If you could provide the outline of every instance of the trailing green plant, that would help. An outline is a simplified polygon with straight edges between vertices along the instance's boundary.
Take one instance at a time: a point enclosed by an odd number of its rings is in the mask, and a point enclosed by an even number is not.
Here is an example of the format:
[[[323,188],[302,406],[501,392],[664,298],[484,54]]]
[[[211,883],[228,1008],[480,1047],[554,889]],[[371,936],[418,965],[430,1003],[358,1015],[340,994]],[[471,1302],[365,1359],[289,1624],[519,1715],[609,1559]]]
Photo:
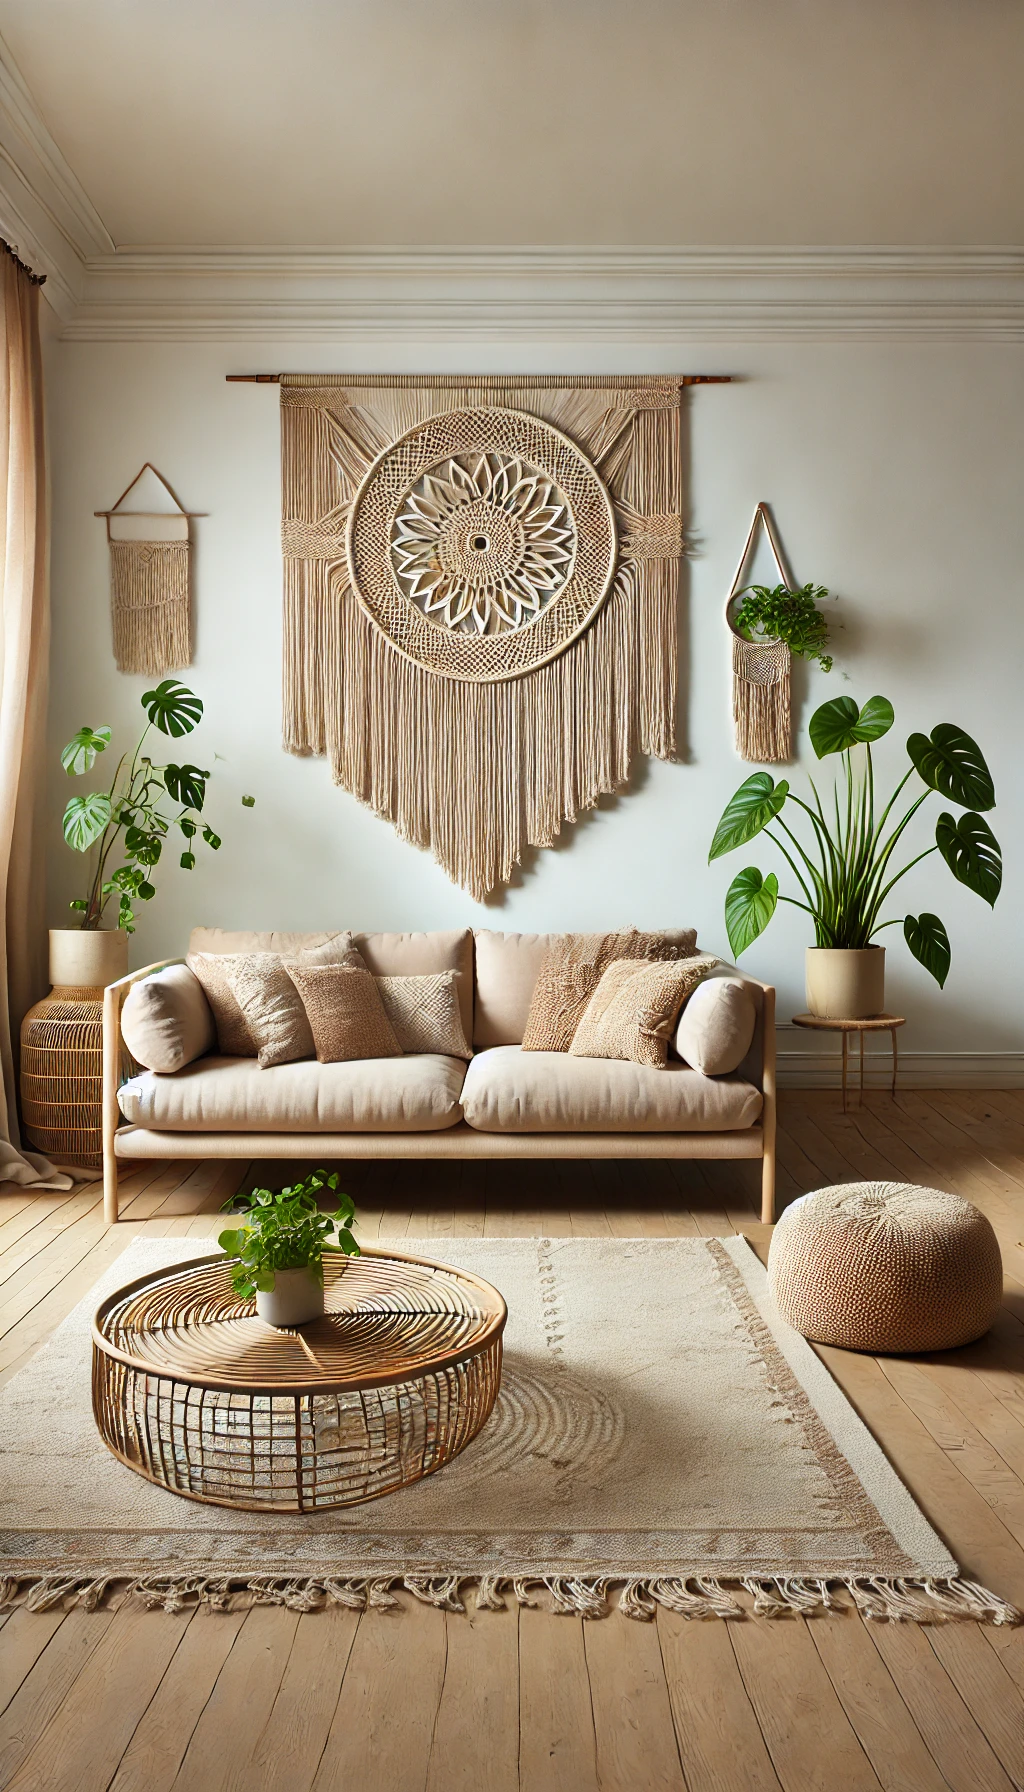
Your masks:
[[[134,903],[150,901],[157,892],[149,874],[159,864],[169,832],[177,828],[185,844],[178,863],[189,872],[196,866],[195,846],[200,839],[213,852],[221,848],[221,838],[202,816],[210,772],[192,764],[157,764],[143,750],[152,729],[175,740],[193,732],[203,715],[203,701],[184,685],[168,678],[140,698],[148,721],[132,754],[120,757],[109,789],[70,798],[63,816],[64,840],[78,853],[95,852],[92,877],[86,896],[71,900],[69,907],[80,916],[83,930],[99,929],[108,904],[116,895],[118,902],[117,927],[131,934],[135,928]],[[60,755],[67,776],[79,776],[90,771],[113,737],[111,728],[82,726]],[[243,795],[242,805],[252,808],[256,799]],[[109,861],[116,856],[125,861],[111,870]],[[168,798],[177,811],[167,809]]]
[[[244,1225],[220,1233],[218,1244],[235,1260],[231,1272],[233,1289],[242,1298],[273,1290],[277,1271],[305,1269],[322,1285],[324,1253],[359,1255],[360,1249],[350,1229],[356,1211],[348,1195],[337,1194],[339,1175],[320,1169],[278,1192],[258,1188],[245,1197]],[[335,1213],[322,1211],[318,1198],[326,1191],[335,1196]],[[225,1203],[225,1209],[236,1206],[237,1196]],[[332,1233],[337,1235],[337,1244],[330,1242]]]
[[[743,600],[733,620],[737,630],[748,641],[775,637],[784,642],[795,656],[819,662],[822,670],[829,673],[833,664],[833,657],[825,652],[829,639],[828,622],[816,606],[829,597],[828,589],[809,584],[794,590],[783,584],[771,587],[752,585],[741,590],[736,596]]]
[[[950,967],[950,946],[945,926],[935,913],[879,918],[892,890],[909,871],[933,853],[939,852],[955,878],[994,907],[1002,883],[1001,849],[982,814],[996,806],[991,773],[976,742],[955,724],[938,724],[929,734],[911,733],[905,745],[912,764],[878,814],[872,746],[894,725],[894,708],[885,697],[874,696],[861,708],[845,695],[822,705],[811,718],[808,733],[818,759],[840,754],[842,774],[824,803],[812,778],[810,804],[765,771],[752,774],[736,792],[718,824],[709,855],[709,863],[764,832],[783,855],[804,899],[780,894],[777,876],[749,866],[734,879],[725,898],[726,928],[736,958],[764,931],[781,900],[811,915],[818,948],[865,948],[884,929],[901,923],[911,953],[943,987]],[[893,862],[908,827],[933,792],[967,811],[958,817],[944,810],[936,820],[934,843],[896,868]],[[926,786],[896,815],[905,788],[916,777]],[[788,804],[799,809],[803,840],[781,816]]]

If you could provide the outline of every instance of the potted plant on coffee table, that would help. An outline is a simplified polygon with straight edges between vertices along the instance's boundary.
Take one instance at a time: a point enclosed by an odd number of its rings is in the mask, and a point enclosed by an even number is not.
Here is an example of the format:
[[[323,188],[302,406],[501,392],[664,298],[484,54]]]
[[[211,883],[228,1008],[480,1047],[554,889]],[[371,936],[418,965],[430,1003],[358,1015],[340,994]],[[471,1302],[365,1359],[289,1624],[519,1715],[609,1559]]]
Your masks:
[[[323,1256],[326,1252],[350,1256],[359,1254],[359,1247],[350,1229],[354,1216],[354,1202],[346,1195],[337,1193],[339,1175],[320,1169],[278,1192],[258,1188],[244,1197],[244,1222],[239,1228],[221,1232],[218,1243],[234,1260],[231,1271],[233,1289],[244,1299],[255,1297],[257,1314],[275,1327],[300,1325],[324,1314]],[[334,1197],[334,1213],[322,1211],[318,1201],[326,1192]],[[240,1198],[232,1196],[224,1208],[234,1207]]]
[[[736,792],[718,824],[708,860],[713,861],[763,832],[781,853],[801,895],[782,895],[776,874],[749,865],[734,880],[725,896],[725,922],[736,958],[765,930],[780,900],[807,912],[815,923],[815,945],[807,949],[807,1001],[810,1012],[826,1019],[866,1019],[884,1010],[884,948],[875,942],[882,930],[901,923],[911,953],[943,987],[950,967],[950,943],[943,922],[932,912],[881,917],[899,880],[931,854],[938,852],[956,879],[993,906],[999,894],[1002,871],[1001,850],[983,815],[995,806],[994,780],[975,740],[954,724],[938,724],[929,735],[912,732],[905,745],[911,763],[889,800],[879,807],[871,745],[889,732],[895,717],[890,701],[875,695],[861,708],[847,695],[822,705],[811,718],[808,732],[818,760],[838,754],[842,773],[824,800],[810,777],[810,802],[764,771],[753,774]],[[945,809],[937,816],[933,843],[904,861],[906,831],[934,792],[966,811],[958,817]],[[915,779],[926,788],[903,795]],[[782,816],[797,809],[793,829]]]

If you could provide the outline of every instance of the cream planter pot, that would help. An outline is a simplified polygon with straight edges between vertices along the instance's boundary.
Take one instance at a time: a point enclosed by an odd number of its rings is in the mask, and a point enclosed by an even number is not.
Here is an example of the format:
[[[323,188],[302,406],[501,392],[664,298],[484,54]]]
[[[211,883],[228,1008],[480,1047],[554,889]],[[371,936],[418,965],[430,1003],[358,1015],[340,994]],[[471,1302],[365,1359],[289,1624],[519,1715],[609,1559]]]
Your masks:
[[[300,1325],[324,1315],[324,1290],[319,1281],[304,1268],[275,1271],[275,1287],[269,1291],[256,1291],[256,1306],[258,1315],[271,1326],[280,1327]]]
[[[875,946],[863,949],[808,948],[806,954],[806,996],[808,1011],[819,1018],[852,1020],[871,1018],[884,1012],[885,947]]]
[[[81,929],[63,929],[49,931],[49,972],[51,984],[58,987],[102,988],[124,977],[128,969],[128,935],[121,929],[88,931]]]

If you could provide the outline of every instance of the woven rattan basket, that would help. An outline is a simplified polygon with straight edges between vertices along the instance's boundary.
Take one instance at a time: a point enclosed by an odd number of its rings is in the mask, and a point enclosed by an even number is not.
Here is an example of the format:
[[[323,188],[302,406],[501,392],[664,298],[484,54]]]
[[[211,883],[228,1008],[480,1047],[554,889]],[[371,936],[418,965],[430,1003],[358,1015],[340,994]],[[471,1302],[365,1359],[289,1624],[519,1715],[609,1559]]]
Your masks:
[[[21,1086],[23,1126],[28,1143],[52,1159],[98,1169],[102,1163],[102,988],[83,986],[54,986],[51,993],[27,1012],[21,1028]]]

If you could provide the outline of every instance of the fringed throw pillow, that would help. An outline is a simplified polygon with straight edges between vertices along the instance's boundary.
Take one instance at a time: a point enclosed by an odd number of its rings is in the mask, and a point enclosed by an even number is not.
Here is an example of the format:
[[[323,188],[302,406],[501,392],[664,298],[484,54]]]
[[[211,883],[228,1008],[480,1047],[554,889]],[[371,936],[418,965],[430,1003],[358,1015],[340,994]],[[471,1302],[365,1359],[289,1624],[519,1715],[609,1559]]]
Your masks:
[[[375,981],[386,1014],[400,1046],[405,1053],[433,1053],[468,1059],[473,1055],[466,1040],[462,1023],[457,985],[458,971],[432,974],[376,977]]]
[[[696,930],[681,930],[675,933],[642,932],[634,928],[609,933],[563,934],[551,942],[540,970],[532,999],[522,1044],[523,1051],[567,1052],[581,1018],[607,967],[618,959],[669,961],[690,959],[696,952]]]
[[[375,979],[366,969],[347,965],[314,965],[288,960],[286,967],[298,990],[311,1028],[317,1059],[323,1063],[400,1056],[402,1051],[383,1005]]]
[[[683,1001],[718,961],[707,954],[672,963],[619,959],[607,966],[588,1004],[569,1047],[570,1056],[627,1060],[653,1068],[666,1068],[668,1041]]]

